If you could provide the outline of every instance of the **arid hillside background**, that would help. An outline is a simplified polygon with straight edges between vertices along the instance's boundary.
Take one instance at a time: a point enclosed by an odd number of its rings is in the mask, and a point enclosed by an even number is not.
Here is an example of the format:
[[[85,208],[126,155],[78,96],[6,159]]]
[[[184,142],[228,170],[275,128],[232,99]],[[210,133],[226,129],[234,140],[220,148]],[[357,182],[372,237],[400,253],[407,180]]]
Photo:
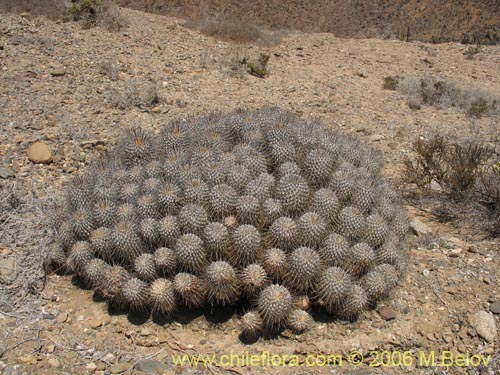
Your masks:
[[[500,42],[500,3],[496,0],[446,0],[375,0],[371,1],[359,0],[315,0],[311,1],[297,0],[273,0],[269,1],[261,0],[252,1],[224,0],[211,1],[201,0],[176,1],[164,0],[118,0],[120,5],[136,9],[160,14],[190,18],[202,18],[208,15],[239,20],[275,29],[293,29],[308,32],[332,32],[336,37],[359,38],[396,38],[434,42],[459,41],[469,43],[495,44]]]

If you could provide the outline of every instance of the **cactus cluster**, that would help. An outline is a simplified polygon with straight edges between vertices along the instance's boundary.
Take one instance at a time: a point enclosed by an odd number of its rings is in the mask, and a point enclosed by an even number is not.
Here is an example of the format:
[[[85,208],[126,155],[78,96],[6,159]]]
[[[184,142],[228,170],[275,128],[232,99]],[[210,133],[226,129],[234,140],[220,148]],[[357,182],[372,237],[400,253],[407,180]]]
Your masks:
[[[350,136],[335,132],[314,121],[307,122],[276,108],[255,111],[241,110],[227,114],[215,114],[191,120],[170,122],[156,135],[138,127],[128,130],[120,140],[114,152],[92,164],[68,186],[56,233],[57,241],[49,256],[50,262],[74,272],[111,303],[130,310],[142,310],[170,314],[180,307],[199,308],[208,305],[233,305],[244,302],[250,308],[240,319],[244,333],[251,334],[288,327],[299,333],[311,325],[310,306],[317,306],[342,319],[354,319],[365,310],[371,308],[397,284],[405,270],[406,256],[404,242],[408,221],[397,195],[380,174],[382,159],[379,153]]]

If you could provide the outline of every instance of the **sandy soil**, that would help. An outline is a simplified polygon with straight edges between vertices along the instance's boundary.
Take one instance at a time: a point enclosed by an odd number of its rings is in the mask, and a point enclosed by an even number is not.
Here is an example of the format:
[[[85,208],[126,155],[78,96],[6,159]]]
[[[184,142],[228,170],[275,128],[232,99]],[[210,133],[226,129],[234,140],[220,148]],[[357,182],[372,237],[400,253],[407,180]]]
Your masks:
[[[474,322],[473,315],[486,310],[500,328],[499,315],[490,315],[490,304],[500,300],[500,273],[499,242],[474,226],[439,222],[424,205],[407,205],[412,217],[426,224],[433,233],[411,237],[411,260],[406,279],[376,311],[367,312],[355,323],[332,321],[318,314],[313,328],[303,335],[284,334],[248,344],[238,338],[237,315],[232,311],[181,312],[172,319],[152,319],[108,311],[103,301],[93,301],[93,291],[81,289],[71,275],[44,274],[41,265],[50,237],[48,227],[51,203],[60,197],[62,185],[91,159],[112,146],[122,129],[133,122],[155,130],[170,119],[219,110],[274,105],[291,110],[305,118],[318,117],[325,125],[353,133],[383,152],[386,160],[384,173],[401,188],[402,161],[414,139],[436,128],[460,135],[477,134],[488,137],[499,129],[498,117],[469,118],[461,109],[449,108],[441,109],[425,106],[420,110],[411,110],[402,94],[382,89],[383,78],[389,75],[430,75],[459,81],[500,94],[500,46],[483,47],[472,61],[463,56],[466,47],[455,43],[436,45],[372,39],[337,39],[328,34],[291,33],[277,46],[267,48],[221,42],[182,27],[181,20],[124,9],[131,26],[122,32],[111,32],[98,28],[84,30],[77,24],[3,14],[0,18],[0,136],[1,200],[0,247],[1,274],[0,317],[0,374],[100,374],[117,373],[216,374],[221,373],[325,374],[440,373],[463,374],[494,373],[499,370],[499,337],[494,326],[488,333],[497,336],[489,343]],[[241,367],[222,364],[174,366],[171,355],[221,355],[229,352],[257,354],[263,351],[300,358],[300,367]],[[461,354],[492,356],[490,367],[428,367],[418,360],[434,351],[437,359],[446,351]],[[158,104],[118,109],[113,98],[140,82],[155,83],[160,100]],[[233,69],[237,57],[257,58],[261,52],[270,54],[270,77],[260,79]],[[51,147],[53,161],[48,164],[33,164],[26,156],[28,146],[39,139]],[[408,354],[408,362],[399,366],[370,367],[383,350]],[[343,355],[343,365],[306,367],[307,355]],[[358,367],[347,361],[352,349],[360,352],[366,360]],[[388,319],[381,307],[386,306],[395,317]],[[162,366],[156,373],[153,367]]]

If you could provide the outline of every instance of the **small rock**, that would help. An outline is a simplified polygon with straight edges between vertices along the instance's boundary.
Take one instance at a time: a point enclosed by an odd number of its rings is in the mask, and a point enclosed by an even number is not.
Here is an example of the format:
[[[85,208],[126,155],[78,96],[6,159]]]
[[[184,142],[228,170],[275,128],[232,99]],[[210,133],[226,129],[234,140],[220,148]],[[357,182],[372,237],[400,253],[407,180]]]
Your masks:
[[[28,155],[29,160],[35,163],[50,163],[52,160],[52,155],[50,149],[46,143],[40,142],[34,142],[29,148],[27,152],[27,157]]]
[[[53,353],[55,350],[55,346],[54,344],[50,344],[49,346],[48,344],[47,351],[49,353]]]
[[[470,318],[470,322],[476,331],[478,335],[488,342],[493,342],[497,334],[496,329],[496,325],[494,317],[486,311],[479,311]]]
[[[370,139],[371,142],[378,142],[384,139],[384,136],[380,134],[375,134],[371,136]]]
[[[66,321],[68,318],[68,314],[67,312],[63,312],[59,314],[58,314],[56,318],[56,320],[58,323],[62,323],[66,322]]]
[[[85,367],[87,370],[91,371],[95,371],[97,369],[97,365],[95,363],[91,362],[92,363],[88,363]]]
[[[14,176],[15,174],[13,170],[8,168],[0,168],[0,178],[5,179],[9,178]]]
[[[53,70],[55,71],[51,71],[50,74],[54,77],[61,77],[67,74],[66,73],[66,72],[62,70]]]
[[[156,106],[152,108],[151,111],[151,112],[155,113],[159,113],[161,112],[161,108],[160,106]]]
[[[428,269],[424,269],[422,272],[423,276],[426,277],[430,276],[430,271]]]
[[[103,359],[105,362],[114,363],[116,362],[116,358],[114,354],[110,353],[107,353],[103,358]]]
[[[146,360],[140,361],[135,367],[136,370],[145,372],[146,373],[150,375],[160,375],[166,373],[167,368],[169,367],[165,364],[155,360],[148,359]]]
[[[390,307],[386,306],[383,306],[378,309],[378,312],[380,316],[383,320],[388,321],[392,320],[396,318],[396,314],[395,313]]]
[[[94,318],[92,318],[89,320],[89,324],[92,329],[96,329],[102,326],[102,321],[99,320]]]
[[[408,103],[407,102],[409,108],[413,110],[420,110],[421,108],[421,104],[414,100],[409,100]]]
[[[54,368],[58,368],[62,366],[61,365],[60,363],[57,359],[53,358],[50,358],[48,361],[49,366]]]
[[[496,301],[492,303],[491,303],[489,307],[489,309],[492,313],[496,314],[500,314],[500,301]]]
[[[410,223],[410,228],[416,236],[417,235],[424,235],[432,233],[432,229],[428,227],[428,226],[417,219],[413,219]]]
[[[116,363],[118,364],[111,365],[108,369],[111,374],[119,374],[129,370],[130,369],[132,365],[128,363]]]
[[[11,283],[15,281],[17,277],[17,266],[15,258],[12,256],[2,259],[0,259],[0,283],[10,284]]]

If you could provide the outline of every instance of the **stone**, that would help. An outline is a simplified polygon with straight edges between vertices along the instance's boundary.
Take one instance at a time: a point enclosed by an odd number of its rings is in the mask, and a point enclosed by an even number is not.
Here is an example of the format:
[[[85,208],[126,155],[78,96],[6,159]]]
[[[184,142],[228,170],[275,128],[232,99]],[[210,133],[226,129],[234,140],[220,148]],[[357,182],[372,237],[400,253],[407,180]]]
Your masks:
[[[15,258],[11,256],[3,259],[0,259],[0,283],[9,284],[15,281],[17,277],[17,266]]]
[[[432,233],[432,229],[428,226],[417,219],[413,219],[410,223],[410,228],[412,232],[416,235],[420,236],[421,235],[431,234]]]
[[[9,178],[14,176],[15,174],[13,170],[9,168],[0,168],[0,178],[5,179]]]
[[[99,320],[94,318],[92,318],[89,320],[89,324],[92,329],[96,329],[102,326],[102,321]]]
[[[496,314],[500,314],[500,301],[494,301],[494,302],[490,304],[489,309],[492,313]]]
[[[384,139],[384,136],[380,134],[375,134],[371,136],[370,139],[371,142],[378,142]]]
[[[85,367],[87,370],[91,371],[95,371],[97,369],[97,365],[95,363],[91,362],[92,363],[88,363]]]
[[[131,364],[127,363],[116,363],[118,364],[111,365],[108,369],[111,374],[119,374],[129,370],[132,366]]]
[[[50,358],[48,361],[49,366],[54,368],[58,368],[61,367],[61,363],[59,362],[60,361],[54,358]]]
[[[161,375],[165,373],[168,368],[169,367],[165,364],[155,360],[147,359],[137,363],[136,367],[135,365],[135,370],[142,371],[150,375]]]
[[[66,73],[66,72],[62,70],[55,70],[50,72],[51,76],[56,77],[61,77],[67,74]]]
[[[58,323],[62,323],[66,322],[66,321],[68,318],[68,314],[67,312],[63,312],[59,314],[58,314],[56,318],[56,320]]]
[[[386,306],[383,306],[378,309],[378,312],[380,316],[383,320],[388,321],[392,320],[396,318],[396,314],[395,313],[390,307]]]
[[[28,155],[29,160],[35,163],[50,163],[52,160],[52,156],[51,151],[48,145],[42,142],[34,142],[29,148],[27,152],[27,157]]]
[[[479,336],[489,343],[493,342],[496,336],[497,330],[495,320],[493,316],[489,313],[485,311],[480,311],[470,317],[470,324],[472,325]]]

